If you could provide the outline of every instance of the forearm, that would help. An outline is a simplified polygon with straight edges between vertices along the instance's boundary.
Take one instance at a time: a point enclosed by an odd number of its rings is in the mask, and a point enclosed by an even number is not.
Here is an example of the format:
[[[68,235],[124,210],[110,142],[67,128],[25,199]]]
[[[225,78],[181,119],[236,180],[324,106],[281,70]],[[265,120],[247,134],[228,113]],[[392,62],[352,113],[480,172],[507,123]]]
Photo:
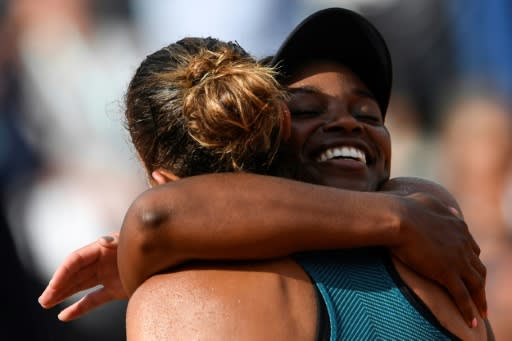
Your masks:
[[[257,259],[278,257],[301,251],[380,245],[390,245],[397,242],[399,226],[397,201],[395,196],[379,193],[355,192],[302,183],[273,177],[266,177],[249,174],[217,174],[184,179],[149,190],[137,199],[128,212],[122,230],[119,249],[119,268],[123,281],[130,292],[148,277],[155,273],[189,260]]]
[[[405,240],[411,224],[415,223],[414,209],[399,198],[416,192],[427,193],[446,206],[451,206],[460,211],[454,197],[440,186],[430,181],[416,178],[399,178],[390,180],[381,187],[381,192],[356,192],[308,184],[279,178],[246,174],[213,174],[184,179],[154,188],[146,192],[136,200],[126,215],[120,240],[119,255],[119,267],[122,279],[129,292],[151,275],[191,260],[265,259],[284,256],[301,251],[372,246],[394,246]]]

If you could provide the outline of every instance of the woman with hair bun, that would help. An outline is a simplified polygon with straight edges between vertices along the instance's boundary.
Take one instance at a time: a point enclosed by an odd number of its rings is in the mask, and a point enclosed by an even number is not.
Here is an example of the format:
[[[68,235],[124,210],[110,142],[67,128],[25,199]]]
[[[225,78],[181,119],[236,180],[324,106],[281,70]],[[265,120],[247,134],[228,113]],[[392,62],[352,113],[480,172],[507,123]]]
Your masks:
[[[356,72],[339,63],[311,60],[311,64],[294,65],[286,93],[274,79],[274,71],[258,64],[236,45],[211,39],[188,38],[152,54],[141,64],[128,89],[126,116],[132,139],[153,187],[136,199],[126,216],[119,242],[119,272],[127,296],[131,296],[127,316],[128,339],[206,338],[211,339],[303,339],[338,338],[349,329],[340,327],[349,312],[332,306],[322,287],[322,280],[312,267],[328,261],[329,254],[285,257],[299,251],[382,246],[388,247],[392,254],[371,248],[369,266],[377,266],[400,307],[391,321],[387,315],[370,322],[369,326],[356,324],[358,332],[382,336],[412,338],[432,337],[441,339],[482,337],[486,329],[467,293],[457,296],[464,319],[457,312],[457,307],[440,287],[408,269],[405,263],[421,274],[440,282],[445,274],[449,281],[464,275],[479,308],[484,307],[485,297],[470,276],[480,278],[485,270],[479,263],[478,250],[463,221],[452,214],[457,202],[438,185],[415,179],[389,180],[389,139],[377,101]],[[117,296],[110,292],[117,275],[110,261],[117,242],[113,239],[108,250],[99,244],[92,244],[72,254],[57,271],[40,301],[47,307],[59,302],[71,293],[97,284],[98,280],[85,275],[101,269],[111,271],[103,278],[105,287],[67,308],[60,316],[64,320],[72,319]],[[260,173],[293,176],[311,181],[290,160],[300,164],[301,144],[311,124],[322,116],[340,119],[330,123],[319,121],[326,133],[346,136],[348,123],[372,134],[360,138],[359,148],[340,147],[339,153],[357,154],[340,163],[339,173],[329,174],[329,181],[339,181],[357,192],[332,188],[248,173]],[[329,107],[314,114],[309,109],[330,103],[336,107],[347,100],[360,110],[351,118]],[[353,170],[369,169],[369,175],[342,178],[349,167]],[[76,258],[93,259],[92,255],[101,259],[89,268],[80,266]],[[337,256],[343,265],[358,252]],[[400,290],[408,286],[413,302]],[[199,175],[212,172],[237,172],[233,174]],[[368,107],[375,111],[371,119],[365,113]],[[473,264],[468,274],[464,272],[468,261]],[[335,270],[332,257],[326,266]],[[379,189],[393,193],[370,193]],[[368,156],[358,156],[363,148]],[[283,146],[276,155],[280,142]]]
[[[127,126],[138,154],[149,174],[158,169],[164,169],[179,177],[186,177],[199,174],[238,171],[248,171],[258,173],[267,173],[279,145],[283,104],[285,93],[274,78],[273,69],[260,65],[237,44],[221,42],[212,38],[185,38],[152,54],[141,64],[129,86],[126,98],[126,116]]]

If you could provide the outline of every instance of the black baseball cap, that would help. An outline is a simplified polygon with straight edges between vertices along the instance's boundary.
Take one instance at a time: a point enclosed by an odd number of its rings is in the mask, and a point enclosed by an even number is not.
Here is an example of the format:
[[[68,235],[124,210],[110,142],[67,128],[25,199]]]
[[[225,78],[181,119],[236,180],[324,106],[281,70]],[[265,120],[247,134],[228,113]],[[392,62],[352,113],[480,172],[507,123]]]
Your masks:
[[[286,82],[296,69],[309,60],[318,59],[332,60],[348,67],[363,81],[375,97],[384,117],[389,101],[392,83],[392,67],[391,58],[386,44],[382,36],[368,20],[359,14],[350,10],[342,8],[328,8],[316,12],[305,19],[289,34],[272,59],[271,65],[278,66],[280,80]]]

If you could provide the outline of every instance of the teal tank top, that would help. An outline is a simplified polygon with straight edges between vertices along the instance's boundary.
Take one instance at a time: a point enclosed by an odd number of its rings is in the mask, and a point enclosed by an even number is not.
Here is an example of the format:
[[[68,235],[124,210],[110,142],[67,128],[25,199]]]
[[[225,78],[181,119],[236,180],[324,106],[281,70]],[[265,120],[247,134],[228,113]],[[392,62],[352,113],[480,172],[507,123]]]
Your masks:
[[[319,292],[327,311],[330,340],[460,340],[455,336],[442,326],[428,308],[411,289],[407,287],[395,269],[388,252],[381,248],[362,248],[357,249],[321,252],[311,252],[299,254],[294,257],[308,274]]]

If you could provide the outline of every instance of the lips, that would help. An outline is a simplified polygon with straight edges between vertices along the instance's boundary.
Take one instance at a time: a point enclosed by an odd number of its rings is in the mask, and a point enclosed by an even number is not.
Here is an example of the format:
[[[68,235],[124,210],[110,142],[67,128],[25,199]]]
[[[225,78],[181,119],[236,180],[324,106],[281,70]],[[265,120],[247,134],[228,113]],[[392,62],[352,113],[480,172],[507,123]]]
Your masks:
[[[322,151],[316,158],[316,162],[324,162],[335,159],[348,159],[355,160],[361,162],[366,165],[367,161],[366,153],[360,148],[354,146],[342,145],[328,148]]]

